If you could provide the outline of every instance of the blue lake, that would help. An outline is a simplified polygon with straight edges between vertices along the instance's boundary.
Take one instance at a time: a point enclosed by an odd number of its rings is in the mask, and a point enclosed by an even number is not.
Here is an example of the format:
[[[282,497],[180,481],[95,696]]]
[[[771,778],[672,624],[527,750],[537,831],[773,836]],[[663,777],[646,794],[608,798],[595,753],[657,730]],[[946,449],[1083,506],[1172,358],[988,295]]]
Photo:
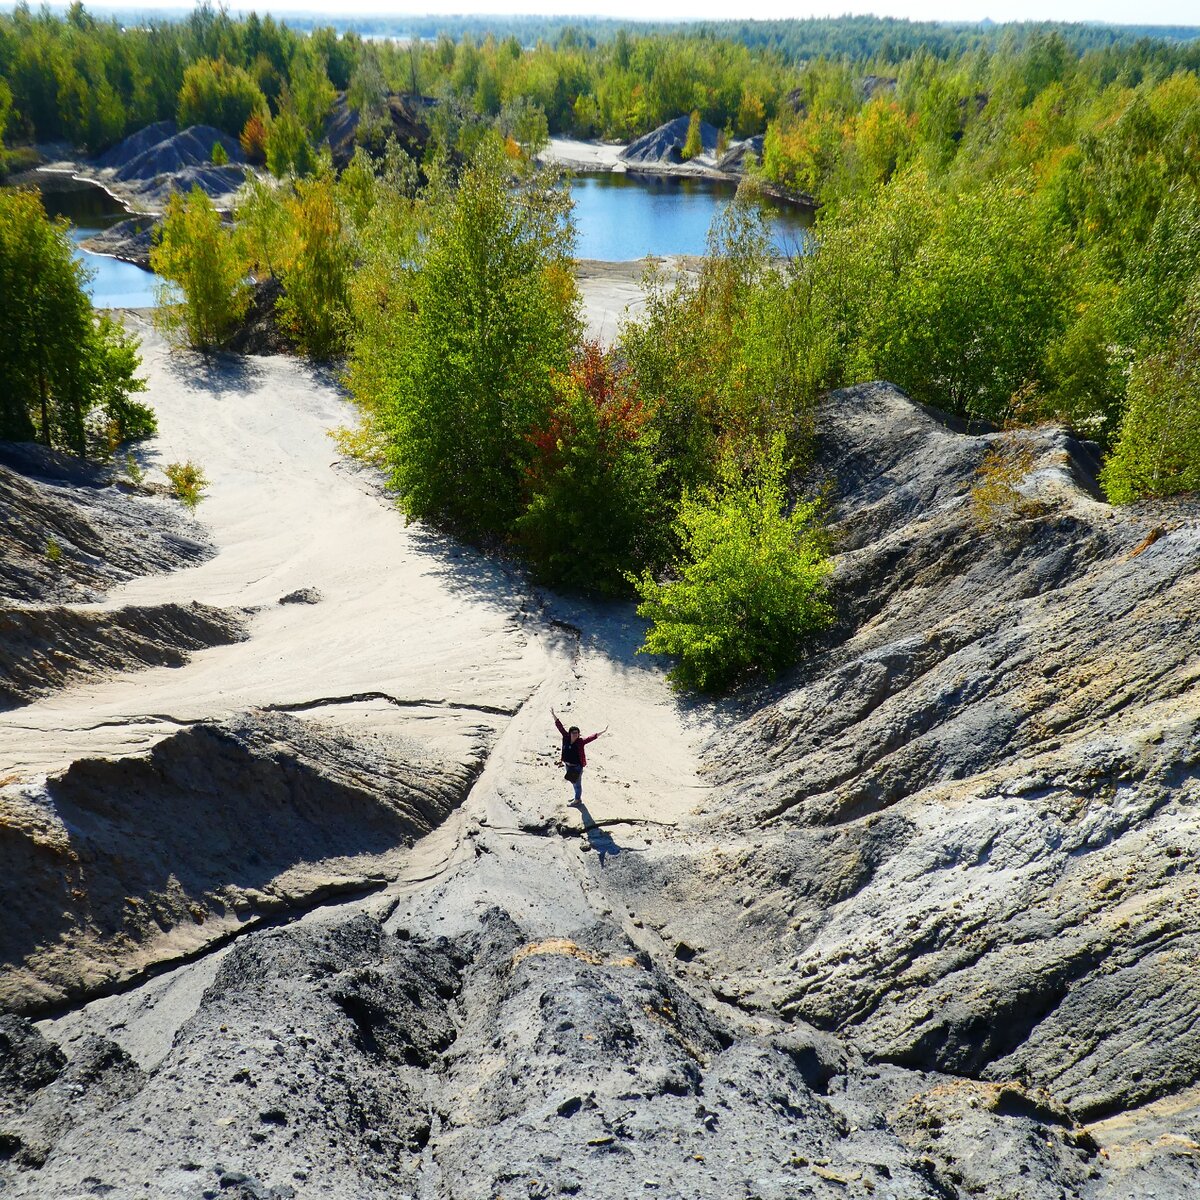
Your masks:
[[[735,197],[734,185],[695,179],[609,173],[576,176],[571,185],[577,231],[576,252],[579,258],[612,261],[638,260],[649,255],[700,255],[706,251],[708,231],[715,217]],[[88,288],[96,308],[153,307],[158,276],[138,267],[107,256],[77,250],[93,275]],[[130,215],[101,188],[84,186],[64,191],[46,191],[43,198],[48,212],[71,220],[76,242]],[[791,206],[768,200],[763,203],[777,251],[795,254],[802,245],[811,216]]]
[[[737,188],[731,184],[699,179],[609,173],[575,176],[572,186],[577,234],[576,254],[579,258],[612,261],[636,260],[649,255],[700,255],[706,252],[708,231],[716,215],[733,200]],[[776,250],[790,254],[797,253],[812,222],[810,213],[769,199],[762,201]]]
[[[135,308],[152,307],[156,304],[155,290],[160,278],[151,272],[109,256],[95,254],[77,247],[75,252],[93,274],[87,286],[94,308]],[[85,186],[62,191],[43,191],[43,203],[50,216],[64,216],[72,222],[72,239],[77,242],[130,216],[122,206],[99,187]]]
[[[86,287],[96,308],[140,308],[153,307],[156,303],[156,287],[159,281],[158,276],[137,266],[108,256],[95,254],[81,249],[77,246],[75,251],[94,275]],[[76,241],[87,236],[90,231],[72,230]]]

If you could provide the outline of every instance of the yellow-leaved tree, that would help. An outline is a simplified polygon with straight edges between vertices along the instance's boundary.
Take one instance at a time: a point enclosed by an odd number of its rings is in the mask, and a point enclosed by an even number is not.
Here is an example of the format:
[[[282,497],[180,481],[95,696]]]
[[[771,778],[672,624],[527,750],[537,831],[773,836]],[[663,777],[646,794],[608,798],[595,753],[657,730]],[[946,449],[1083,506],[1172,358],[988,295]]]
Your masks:
[[[225,224],[210,198],[197,186],[186,196],[176,193],[170,199],[150,259],[152,269],[162,277],[156,321],[172,340],[206,351],[224,344],[246,312],[249,296],[244,259],[234,228]]]

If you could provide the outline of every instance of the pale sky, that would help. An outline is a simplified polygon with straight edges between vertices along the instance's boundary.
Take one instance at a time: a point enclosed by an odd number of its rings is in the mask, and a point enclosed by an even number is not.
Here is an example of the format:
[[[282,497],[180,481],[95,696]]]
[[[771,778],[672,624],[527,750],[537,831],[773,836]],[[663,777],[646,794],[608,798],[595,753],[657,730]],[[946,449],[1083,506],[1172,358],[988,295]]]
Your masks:
[[[996,22],[1034,20],[1136,24],[1200,25],[1200,7],[1195,0],[573,0],[427,0],[414,4],[397,4],[392,0],[340,0],[336,12],[315,0],[227,0],[232,11],[311,12],[344,22],[354,13],[384,15],[531,14],[562,17],[607,16],[636,20],[778,19],[792,17],[875,14],[920,20],[977,21],[988,17]],[[192,8],[194,0],[143,0],[146,6]],[[114,0],[119,6],[138,7],[140,0]],[[98,0],[97,10],[105,6]]]

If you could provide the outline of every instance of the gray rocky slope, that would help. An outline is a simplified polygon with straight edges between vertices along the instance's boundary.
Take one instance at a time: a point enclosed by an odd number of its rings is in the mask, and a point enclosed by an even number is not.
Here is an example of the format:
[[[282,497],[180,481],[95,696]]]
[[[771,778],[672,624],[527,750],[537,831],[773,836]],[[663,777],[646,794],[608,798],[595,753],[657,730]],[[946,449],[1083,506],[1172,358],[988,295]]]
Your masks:
[[[109,469],[80,462],[33,445],[0,444],[0,711],[88,678],[141,665],[182,665],[192,650],[236,641],[243,636],[244,614],[197,603],[100,607],[109,589],[138,576],[169,571],[202,561],[213,553],[194,523],[179,514],[178,504],[118,483]]]
[[[959,433],[883,384],[835,394],[824,408],[814,486],[828,489],[837,538],[838,625],[790,678],[714,711],[692,711],[714,730],[702,748],[705,803],[671,825],[545,819],[524,797],[540,772],[514,773],[506,740],[524,716],[499,714],[468,752],[327,726],[324,715],[258,711],[176,732],[145,758],[81,762],[38,788],[10,788],[5,877],[61,893],[1,916],[9,1016],[0,1019],[0,1192],[14,1196],[341,1197],[841,1197],[938,1198],[1189,1197],[1200,1193],[1200,1036],[1196,1034],[1198,661],[1193,642],[1200,528],[1188,503],[1115,513],[1093,495],[1089,449],[1050,429],[1031,436],[1021,499],[980,527],[969,491],[994,436]],[[319,874],[392,883],[375,894],[309,911]],[[611,615],[549,600],[547,616],[607,632]],[[573,663],[576,678],[617,643],[583,634]],[[144,982],[147,967],[189,946],[212,951]],[[70,996],[114,993],[72,1009]]]

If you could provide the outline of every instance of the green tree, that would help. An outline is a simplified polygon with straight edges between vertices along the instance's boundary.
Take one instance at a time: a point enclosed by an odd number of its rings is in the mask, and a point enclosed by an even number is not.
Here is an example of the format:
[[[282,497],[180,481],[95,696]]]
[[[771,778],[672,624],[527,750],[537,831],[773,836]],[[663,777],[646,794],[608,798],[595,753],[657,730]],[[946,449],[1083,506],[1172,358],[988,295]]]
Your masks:
[[[681,151],[681,158],[685,161],[695,158],[703,153],[701,130],[701,117],[698,110],[693,110],[690,116],[684,144]]]
[[[731,455],[723,460],[716,483],[695,493],[684,493],[676,526],[681,552],[670,579],[660,583],[647,571],[636,582],[641,601],[637,612],[651,623],[641,652],[674,656],[676,661],[668,676],[677,687],[716,693],[727,689],[755,670],[773,674],[797,661],[807,640],[830,621],[832,614],[828,593],[829,566],[816,503],[799,503],[789,512],[782,436],[776,437],[767,451],[754,454],[744,466]]]
[[[571,266],[573,240],[564,190],[533,176],[513,188],[501,146],[493,138],[464,170],[458,188],[435,198],[419,268],[402,303],[391,312],[388,374],[367,373],[371,390],[354,394],[370,411],[386,413],[390,462],[402,505],[411,517],[447,520],[471,536],[504,536],[522,509],[523,479],[532,455],[531,432],[545,427],[553,406],[555,377],[566,369],[578,326],[577,299]]]
[[[5,80],[0,77],[0,153],[3,153],[3,145],[12,109],[12,92]]]
[[[747,138],[763,131],[765,118],[765,111],[762,99],[752,90],[743,86],[737,112],[734,119],[738,137]]]
[[[306,131],[303,122],[291,107],[283,107],[270,122],[266,140],[266,159],[269,170],[278,178],[289,176],[304,177],[310,175],[318,168],[319,160]]]
[[[384,449],[391,435],[394,386],[393,376],[397,363],[398,329],[409,321],[412,309],[412,293],[422,250],[422,235],[427,214],[425,203],[416,197],[415,166],[393,142],[369,210],[354,222],[355,266],[349,281],[352,340],[347,372],[349,388],[359,405],[358,430],[346,436],[347,451],[384,466]]]
[[[259,277],[277,276],[285,257],[286,224],[280,187],[267,180],[253,177],[239,190],[235,213],[237,230],[241,240],[246,268]]]
[[[1046,346],[1062,333],[1074,281],[1074,261],[1059,230],[1042,219],[1029,187],[1021,180],[1001,180],[955,194],[932,186],[924,171],[909,169],[871,196],[840,205],[818,224],[817,281],[830,325],[841,348],[837,383],[887,378],[921,401],[963,415],[991,420],[1007,419],[1015,395],[1044,382]]]
[[[832,353],[825,312],[812,300],[813,282],[800,267],[786,268],[776,260],[762,212],[751,194],[744,193],[715,220],[709,236],[709,250],[697,275],[670,279],[653,271],[646,279],[646,305],[643,313],[623,326],[619,343],[641,397],[651,410],[664,491],[673,498],[709,482],[722,444],[766,446],[775,430],[786,430],[793,452],[803,453],[818,388],[825,382]]]
[[[392,128],[388,106],[388,89],[378,54],[372,47],[365,47],[352,73],[346,95],[347,105],[357,113],[356,141],[375,150],[382,148]]]
[[[315,138],[321,134],[325,119],[336,97],[336,92],[328,77],[325,59],[313,47],[311,41],[302,45],[292,60],[289,76],[290,97],[296,113],[309,136]]]
[[[75,256],[66,223],[47,220],[39,195],[29,190],[0,191],[0,386],[0,437],[22,440],[35,439],[86,456],[94,434],[117,441],[148,434],[154,430],[153,412],[130,397],[145,386],[135,375],[140,363],[135,344],[109,317],[95,319],[85,287],[89,275]]]
[[[249,290],[245,281],[246,265],[234,230],[226,224],[208,196],[197,186],[185,197],[176,192],[170,198],[151,255],[151,268],[163,278],[156,319],[170,336],[202,351],[223,345],[244,315],[249,301]]]
[[[1129,399],[1117,445],[1101,471],[1101,482],[1112,503],[1127,503],[1145,497],[1200,491],[1200,284],[1198,280],[1167,347],[1135,365],[1129,384]]]
[[[276,306],[289,337],[300,350],[312,358],[325,359],[343,351],[348,330],[348,279],[352,263],[350,238],[334,195],[334,182],[331,174],[325,173],[313,179],[296,181],[294,194],[283,200],[284,247],[278,275],[285,289]]]
[[[251,115],[261,115],[267,111],[266,99],[255,81],[245,69],[231,65],[223,59],[203,59],[190,65],[184,73],[178,104],[178,121],[181,126],[200,124],[213,126],[235,137],[239,137]]]

